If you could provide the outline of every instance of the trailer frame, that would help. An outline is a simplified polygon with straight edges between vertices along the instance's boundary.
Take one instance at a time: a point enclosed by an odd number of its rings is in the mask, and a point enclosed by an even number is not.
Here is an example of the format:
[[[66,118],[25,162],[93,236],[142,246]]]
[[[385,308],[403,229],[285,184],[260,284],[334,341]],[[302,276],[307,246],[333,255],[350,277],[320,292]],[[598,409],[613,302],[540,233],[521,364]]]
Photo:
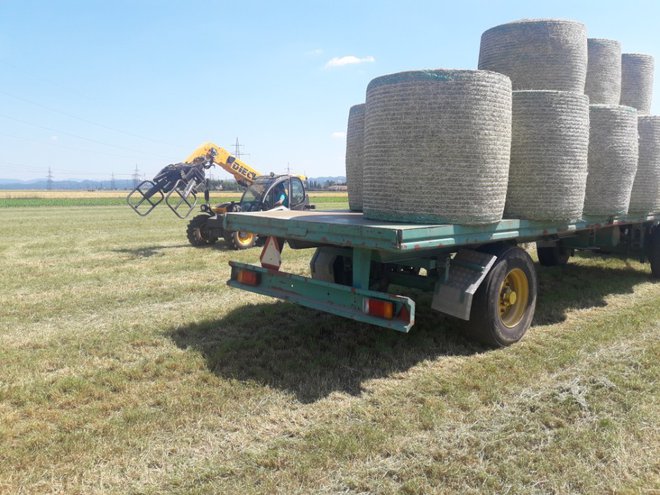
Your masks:
[[[304,277],[280,271],[278,266],[269,268],[231,261],[231,276],[227,284],[232,287],[289,301],[314,309],[407,333],[415,323],[415,302],[409,297],[386,292],[390,286],[410,287],[433,292],[432,309],[465,320],[478,320],[497,301],[489,301],[489,308],[473,308],[475,297],[485,304],[479,290],[501,260],[522,256],[517,244],[535,241],[541,249],[554,249],[569,253],[579,250],[599,250],[636,257],[642,261],[655,260],[660,249],[660,214],[584,218],[576,222],[538,222],[508,218],[490,225],[419,224],[387,222],[367,219],[360,213],[345,211],[284,211],[227,213],[224,227],[231,230],[243,230],[278,239],[281,247],[285,240],[291,249],[316,249],[310,262],[312,277]],[[526,332],[535,308],[536,288],[530,285],[528,314],[521,322],[526,328],[516,330],[515,342]],[[499,345],[508,345],[510,338],[482,338],[478,339]],[[536,275],[523,266],[530,281],[536,284]]]

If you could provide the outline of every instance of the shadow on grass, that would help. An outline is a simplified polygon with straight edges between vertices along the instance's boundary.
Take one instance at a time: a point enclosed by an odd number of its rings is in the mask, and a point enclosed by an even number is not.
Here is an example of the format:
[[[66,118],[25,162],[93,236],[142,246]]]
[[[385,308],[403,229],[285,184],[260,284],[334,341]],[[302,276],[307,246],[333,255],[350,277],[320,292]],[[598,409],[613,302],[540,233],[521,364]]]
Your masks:
[[[202,322],[170,331],[170,336],[179,348],[193,348],[203,355],[210,370],[220,377],[254,382],[293,393],[301,402],[314,402],[335,391],[356,395],[362,393],[364,381],[406,371],[418,363],[444,356],[470,355],[485,351],[482,347],[467,340],[462,334],[463,323],[430,310],[431,298],[427,293],[410,294],[417,302],[417,321],[409,335],[386,330],[282,302],[243,305],[220,320]],[[646,273],[633,270],[576,265],[553,268],[539,267],[540,294],[535,325],[564,321],[569,310],[605,305],[604,298],[607,294],[631,292],[634,285],[649,280]]]
[[[584,253],[577,256],[583,260],[571,260],[568,265],[556,267],[544,267],[536,264],[539,286],[539,294],[535,316],[533,324],[549,324],[560,323],[566,320],[566,316],[569,311],[597,307],[602,307],[606,305],[605,299],[608,295],[632,293],[635,285],[649,281],[649,273],[635,268],[625,259],[617,259],[616,263],[621,266],[612,266],[613,262],[612,257],[604,258],[597,254]]]
[[[171,245],[158,245],[135,248],[131,248],[113,249],[112,252],[123,254],[127,254],[134,258],[145,258],[155,256],[162,256],[166,250],[190,247],[190,244]]]
[[[194,247],[188,243],[175,245],[159,245],[136,248],[130,248],[114,249],[113,252],[125,254],[128,254],[135,258],[142,258],[156,256],[162,256],[166,250]],[[235,251],[235,249],[224,240],[220,239],[215,244],[208,244],[200,246],[196,246],[195,249],[204,250]]]

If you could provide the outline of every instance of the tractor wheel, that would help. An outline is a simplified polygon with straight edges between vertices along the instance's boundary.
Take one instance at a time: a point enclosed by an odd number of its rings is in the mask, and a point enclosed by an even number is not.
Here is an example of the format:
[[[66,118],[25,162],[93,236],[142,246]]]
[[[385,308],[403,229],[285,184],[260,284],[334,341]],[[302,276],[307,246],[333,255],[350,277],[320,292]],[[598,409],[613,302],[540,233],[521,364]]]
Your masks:
[[[650,243],[649,255],[648,255],[650,264],[651,266],[652,278],[656,279],[660,279],[660,225],[656,225],[651,232]]]
[[[553,266],[562,266],[567,264],[570,257],[570,251],[565,248],[560,244],[556,244],[553,246],[539,247],[537,243],[537,253],[540,265],[548,267]]]
[[[501,246],[493,253],[499,257],[476,292],[471,311],[471,318],[468,324],[468,332],[476,339],[485,344],[498,347],[504,347],[519,341],[530,327],[534,314],[537,297],[537,278],[533,262],[527,251],[515,246]]]
[[[238,231],[234,231],[226,234],[225,239],[227,243],[237,250],[242,250],[250,248],[254,246],[257,238],[255,234],[248,232]]]
[[[217,237],[209,236],[206,227],[207,222],[210,217],[205,214],[194,216],[188,224],[186,231],[188,240],[191,245],[197,247],[213,244],[217,241]]]

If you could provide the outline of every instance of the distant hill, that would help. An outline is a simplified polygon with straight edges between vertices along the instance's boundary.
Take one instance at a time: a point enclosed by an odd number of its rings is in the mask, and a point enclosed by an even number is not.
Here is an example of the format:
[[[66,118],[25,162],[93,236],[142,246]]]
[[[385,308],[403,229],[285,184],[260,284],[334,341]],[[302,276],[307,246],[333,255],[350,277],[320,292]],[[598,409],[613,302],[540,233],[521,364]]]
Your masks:
[[[346,177],[342,176],[335,176],[333,177],[330,176],[326,177],[319,177],[311,178],[311,177],[307,180],[317,182],[323,184],[330,182],[339,183],[345,183],[346,181]]]

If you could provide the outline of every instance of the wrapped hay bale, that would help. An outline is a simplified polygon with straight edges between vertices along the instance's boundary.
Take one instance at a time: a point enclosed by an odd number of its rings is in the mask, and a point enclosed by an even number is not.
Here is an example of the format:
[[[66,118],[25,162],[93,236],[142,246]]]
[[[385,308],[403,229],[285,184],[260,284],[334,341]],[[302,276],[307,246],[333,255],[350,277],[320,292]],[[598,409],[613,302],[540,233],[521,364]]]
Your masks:
[[[639,156],[638,165],[631,196],[629,211],[633,213],[660,213],[660,116],[640,116],[638,120],[639,138]]]
[[[590,104],[619,105],[621,94],[621,47],[618,41],[606,39],[594,39],[590,38],[588,41],[588,62],[585,89],[585,93],[590,99]]]
[[[633,107],[605,105],[590,105],[590,133],[588,163],[588,171],[584,210],[584,215],[621,215],[627,213],[638,160],[638,145],[637,112]]]
[[[621,60],[622,66],[621,97],[620,104],[636,108],[641,115],[648,115],[650,112],[652,96],[654,64],[654,58],[649,55],[642,54],[624,53]]]
[[[347,129],[346,154],[346,173],[348,193],[349,208],[354,211],[362,211],[363,207],[363,165],[364,131],[365,104],[361,104],[350,107]]]
[[[589,105],[587,96],[571,92],[541,91],[520,91],[513,93],[513,115],[511,161],[505,213],[505,217],[544,221],[574,221],[580,218],[583,208],[588,167],[589,121]]]
[[[395,221],[470,224],[486,224],[499,221],[502,216],[506,192],[510,152],[511,114],[511,83],[508,77],[493,72],[468,70],[429,70],[398,73],[380,77],[371,81],[367,89],[364,145],[364,211],[367,218]]]
[[[521,20],[494,27],[482,33],[478,68],[503,73],[511,78],[513,90],[547,90],[584,92],[587,69],[587,39],[585,26],[579,22],[553,19],[541,19],[539,20]]]

